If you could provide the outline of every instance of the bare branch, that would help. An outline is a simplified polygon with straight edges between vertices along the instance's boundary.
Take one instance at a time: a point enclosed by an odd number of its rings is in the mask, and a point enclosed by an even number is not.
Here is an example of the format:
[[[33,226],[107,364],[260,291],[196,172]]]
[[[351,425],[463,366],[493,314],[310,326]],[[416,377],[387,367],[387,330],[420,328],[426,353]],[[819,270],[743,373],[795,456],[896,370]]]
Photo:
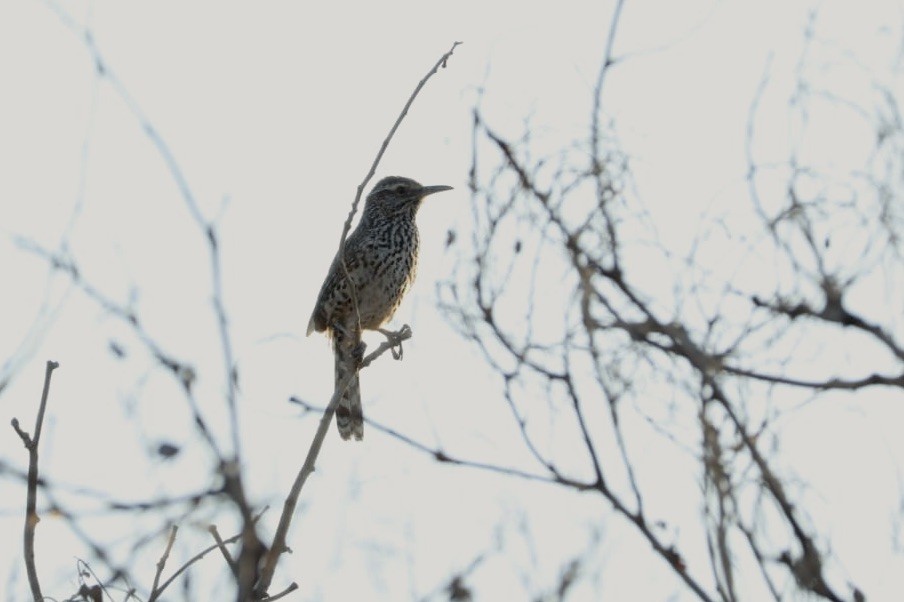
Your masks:
[[[215,525],[209,525],[208,530],[214,539],[218,548],[231,571],[236,578],[239,577],[237,564],[228,550]]]
[[[26,510],[23,537],[24,556],[30,589],[35,602],[43,602],[43,597],[37,572],[35,554],[35,538],[36,526],[40,519],[36,510],[36,505],[38,481],[38,450],[49,393],[52,372],[60,365],[56,362],[48,361],[46,366],[43,389],[35,424],[33,438],[21,429],[16,418],[11,419],[12,427],[21,438],[29,456],[29,464],[27,484]]]
[[[553,484],[564,485],[580,490],[589,490],[594,488],[594,483],[585,483],[565,477],[558,473],[551,470],[552,476],[546,476],[509,467],[469,460],[454,456],[439,448],[434,448],[388,426],[365,417],[365,421],[368,426],[393,438],[417,450],[433,457],[437,462],[481,470],[526,480]],[[325,408],[311,404],[294,396],[290,401],[298,405],[307,411],[319,413],[325,411]]]
[[[857,379],[849,379],[831,378],[823,380],[807,380],[778,375],[769,374],[728,365],[723,365],[721,369],[728,373],[761,381],[815,390],[827,390],[834,389],[851,391],[874,386],[889,386],[904,387],[904,373],[897,376],[890,376],[878,374],[873,374]]]
[[[219,543],[211,545],[194,555],[173,573],[156,591],[152,592],[148,599],[148,602],[154,602],[159,599],[163,592],[171,584],[183,573],[194,564],[202,559],[213,550],[219,549]],[[237,542],[243,537],[243,533],[241,532],[223,541],[223,544],[229,544]],[[254,517],[254,523],[258,521],[266,509]]]
[[[173,525],[170,531],[164,551],[156,566],[156,570],[151,590],[151,597],[153,597],[157,594],[159,582],[163,569],[164,569],[170,553],[175,541],[178,530],[178,525]]]
[[[297,583],[293,582],[286,588],[283,591],[271,596],[267,596],[262,598],[262,602],[274,602],[290,594],[298,589],[299,587]]]
[[[196,376],[194,368],[163,349],[147,331],[136,313],[130,309],[112,299],[96,287],[83,276],[74,260],[49,251],[30,241],[22,239],[19,242],[20,247],[44,259],[54,268],[69,276],[74,285],[101,308],[126,324],[155,360],[162,366],[168,370],[181,386],[193,415],[194,424],[217,459],[222,461],[223,455],[210,427],[200,410],[192,390]]]
[[[384,153],[415,99],[429,79],[441,68],[445,68],[456,47],[462,43],[456,41],[448,51],[442,56],[418,83],[406,102],[387,135],[384,139],[376,156],[362,182],[358,185],[351,209],[344,223],[336,256],[347,280],[352,299],[352,304],[357,315],[358,309],[357,294],[354,283],[349,276],[348,269],[345,259],[345,243],[350,230],[352,221],[357,211],[364,190],[375,173]],[[360,331],[360,315],[357,319]]]
[[[314,470],[315,464],[336,408],[343,394],[356,374],[352,372],[336,389],[321,419],[303,464],[297,475],[286,499],[272,545],[265,555],[258,583],[255,589],[259,597],[264,597],[271,583],[279,557],[289,549],[286,543],[286,538],[302,488],[310,475]],[[368,366],[380,356],[401,341],[410,338],[412,332],[408,329],[399,334],[398,340],[386,340],[373,352],[364,357],[358,370]]]
[[[441,68],[445,68],[456,47],[463,43],[456,41],[452,46],[434,65],[418,83],[406,102],[387,135],[382,142],[377,154],[362,182],[358,185],[356,193],[351,209],[344,225],[340,243],[340,253],[341,253],[362,195],[365,188],[373,176],[389,144],[420,91],[431,77]]]
[[[221,258],[216,230],[212,224],[207,224],[204,228],[208,243],[211,266],[214,311],[216,315],[226,382],[226,390],[227,406],[229,411],[230,429],[232,435],[233,461],[240,462],[240,434],[238,420],[237,395],[238,389],[238,367],[236,366],[223,295]]]
[[[321,419],[320,424],[310,447],[306,458],[284,503],[284,507],[272,545],[267,553],[256,590],[258,596],[265,595],[271,583],[277,562],[281,554],[287,550],[286,537],[302,487],[313,470],[332,417],[342,395],[354,376],[354,372],[337,388]],[[368,183],[375,173],[381,159],[393,137],[420,91],[431,77],[441,68],[445,67],[449,59],[460,42],[455,42],[418,83],[409,97],[384,140],[368,172],[358,187],[351,208],[344,225],[336,257],[341,265],[349,284],[353,303],[356,313],[358,306],[355,288],[349,276],[344,256],[345,243],[364,190]],[[411,329],[403,329],[397,336],[386,341],[374,352],[365,357],[358,369],[363,369],[387,350],[392,350],[411,336]]]

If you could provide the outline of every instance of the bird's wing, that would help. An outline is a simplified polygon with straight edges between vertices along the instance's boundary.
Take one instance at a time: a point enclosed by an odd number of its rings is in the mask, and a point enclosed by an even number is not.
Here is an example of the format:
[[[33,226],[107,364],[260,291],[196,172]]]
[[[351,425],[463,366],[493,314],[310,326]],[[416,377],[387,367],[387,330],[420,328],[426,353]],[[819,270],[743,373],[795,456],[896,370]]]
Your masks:
[[[319,295],[307,327],[307,337],[314,331],[321,332],[327,329],[330,318],[327,314],[327,307],[336,303],[335,297],[342,294],[341,290],[343,271],[338,255],[333,259],[328,273],[320,290]],[[352,236],[347,239],[344,257],[346,268],[350,274],[354,274],[361,262],[361,253]]]

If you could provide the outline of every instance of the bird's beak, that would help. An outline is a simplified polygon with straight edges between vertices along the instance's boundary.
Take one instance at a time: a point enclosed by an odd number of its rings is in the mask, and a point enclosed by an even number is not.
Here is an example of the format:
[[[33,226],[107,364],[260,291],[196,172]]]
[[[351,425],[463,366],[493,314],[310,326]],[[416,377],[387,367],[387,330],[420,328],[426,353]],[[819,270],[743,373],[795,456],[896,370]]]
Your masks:
[[[420,193],[420,197],[423,198],[431,194],[444,191],[451,190],[454,188],[446,185],[435,185],[433,186],[425,186],[421,188]]]

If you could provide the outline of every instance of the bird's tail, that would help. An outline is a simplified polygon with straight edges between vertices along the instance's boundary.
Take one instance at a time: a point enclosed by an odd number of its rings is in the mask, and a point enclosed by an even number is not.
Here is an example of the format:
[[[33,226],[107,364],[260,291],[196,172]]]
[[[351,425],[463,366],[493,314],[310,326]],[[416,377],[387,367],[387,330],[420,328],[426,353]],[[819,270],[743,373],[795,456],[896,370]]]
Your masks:
[[[363,439],[363,412],[360,395],[360,386],[357,371],[362,349],[360,338],[335,333],[333,343],[335,362],[335,388],[337,392],[341,387],[345,386],[338,403],[335,414],[337,427],[343,440],[349,440],[352,436],[359,441]]]

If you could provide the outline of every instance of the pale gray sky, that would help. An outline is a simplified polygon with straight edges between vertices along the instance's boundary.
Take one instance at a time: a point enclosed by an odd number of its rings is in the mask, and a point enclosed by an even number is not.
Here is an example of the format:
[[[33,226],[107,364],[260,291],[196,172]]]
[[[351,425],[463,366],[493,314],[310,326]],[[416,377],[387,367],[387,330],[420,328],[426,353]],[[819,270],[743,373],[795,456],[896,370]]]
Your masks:
[[[508,411],[499,400],[500,385],[473,350],[454,334],[436,310],[434,285],[450,272],[454,256],[443,249],[447,229],[466,230],[471,217],[466,180],[470,159],[471,109],[481,93],[484,114],[499,134],[516,139],[529,117],[538,145],[553,150],[587,133],[591,96],[614,3],[425,2],[327,3],[158,2],[137,4],[99,0],[59,4],[79,28],[89,26],[95,44],[138,107],[167,141],[207,218],[219,215],[226,296],[242,376],[242,416],[251,490],[270,506],[272,522],[316,424],[285,402],[291,394],[324,404],[332,390],[332,360],[326,339],[302,335],[356,188],[405,99],[426,70],[456,40],[464,43],[418,97],[378,171],[457,188],[429,199],[421,211],[422,251],[420,280],[395,319],[415,330],[401,364],[384,357],[361,377],[367,414],[425,442],[504,464],[525,462]],[[12,0],[0,4],[0,165],[0,272],[5,282],[0,330],[0,363],[18,349],[43,303],[67,302],[0,400],[0,417],[31,423],[46,359],[58,360],[41,465],[48,476],[134,499],[196,489],[211,480],[185,408],[166,376],[109,358],[104,341],[125,330],[13,243],[21,235],[53,248],[71,224],[70,246],[85,276],[117,300],[134,299],[147,329],[171,351],[199,366],[199,396],[221,435],[226,433],[205,243],[155,149],[121,97],[93,69],[84,43],[44,1]],[[638,571],[649,589],[644,599],[671,599],[675,580],[621,520],[608,520],[599,500],[462,470],[447,470],[370,431],[364,445],[344,445],[331,433],[292,532],[294,550],[279,574],[302,585],[296,599],[403,599],[428,592],[482,551],[507,546],[491,581],[474,578],[484,600],[553,582],[561,560],[587,547],[599,556],[600,580],[590,574],[573,599],[593,599],[598,588],[617,601],[636,593]],[[632,162],[637,194],[662,225],[663,242],[684,253],[704,213],[746,202],[744,139],[749,106],[768,66],[773,80],[762,113],[760,159],[780,156],[795,127],[782,116],[800,55],[807,14],[818,4],[820,33],[857,53],[881,79],[898,67],[887,60],[901,44],[901,7],[897,2],[789,1],[627,1],[614,52],[632,57],[610,71],[603,106]],[[828,500],[823,512],[840,538],[834,551],[871,600],[887,600],[904,586],[901,557],[890,550],[887,530],[900,489],[902,446],[888,426],[904,419],[880,391],[874,403],[855,417],[843,410],[820,415],[824,428],[805,421],[785,449]],[[60,522],[48,517],[39,526],[40,565],[55,596],[74,590],[74,556],[88,556]],[[827,160],[846,165],[871,148],[858,123],[841,123],[823,146]],[[163,438],[182,444],[189,459],[135,475],[149,445]],[[4,480],[0,485],[0,531],[18,530],[21,486]],[[15,569],[24,592],[17,537],[0,547],[0,575]],[[0,434],[0,457],[26,465],[21,442],[12,431]],[[842,494],[858,478],[855,488],[875,491],[868,516]],[[832,444],[841,425],[865,461]],[[98,526],[122,531],[122,546],[129,546],[130,520]],[[593,546],[587,524],[595,524],[606,545]],[[691,495],[673,504],[694,517]]]

